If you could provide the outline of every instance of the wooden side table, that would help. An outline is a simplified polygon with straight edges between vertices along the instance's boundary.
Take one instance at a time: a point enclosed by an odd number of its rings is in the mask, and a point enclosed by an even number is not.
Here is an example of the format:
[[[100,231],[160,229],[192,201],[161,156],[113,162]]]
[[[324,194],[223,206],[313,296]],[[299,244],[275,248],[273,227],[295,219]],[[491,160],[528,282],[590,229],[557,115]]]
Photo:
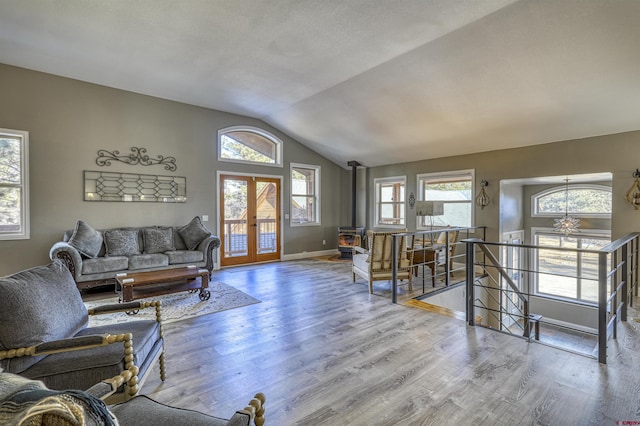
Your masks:
[[[417,276],[419,266],[425,264],[431,269],[432,284],[435,288],[435,281],[438,255],[445,247],[445,245],[439,244],[435,244],[431,246],[420,246],[418,245],[414,246],[413,265],[414,263],[414,276]]]

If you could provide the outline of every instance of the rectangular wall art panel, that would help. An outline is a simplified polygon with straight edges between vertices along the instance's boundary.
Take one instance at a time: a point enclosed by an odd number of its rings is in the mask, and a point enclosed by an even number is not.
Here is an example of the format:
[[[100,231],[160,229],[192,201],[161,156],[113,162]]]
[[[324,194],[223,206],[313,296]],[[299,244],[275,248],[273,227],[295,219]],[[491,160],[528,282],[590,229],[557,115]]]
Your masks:
[[[186,202],[186,177],[176,176],[166,176],[126,173],[91,171],[84,171],[84,201],[143,202],[155,202],[182,203]]]

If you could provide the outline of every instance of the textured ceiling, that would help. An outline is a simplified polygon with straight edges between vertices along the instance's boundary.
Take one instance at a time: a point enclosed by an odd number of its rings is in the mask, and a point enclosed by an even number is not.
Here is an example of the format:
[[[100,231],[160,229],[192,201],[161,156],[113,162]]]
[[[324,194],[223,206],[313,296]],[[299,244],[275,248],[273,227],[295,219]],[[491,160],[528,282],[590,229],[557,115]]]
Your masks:
[[[168,99],[260,118],[343,166],[351,159],[372,166],[557,141],[640,129],[640,0],[327,0],[317,1],[285,0],[264,1],[252,0],[106,0],[0,0],[0,62]]]

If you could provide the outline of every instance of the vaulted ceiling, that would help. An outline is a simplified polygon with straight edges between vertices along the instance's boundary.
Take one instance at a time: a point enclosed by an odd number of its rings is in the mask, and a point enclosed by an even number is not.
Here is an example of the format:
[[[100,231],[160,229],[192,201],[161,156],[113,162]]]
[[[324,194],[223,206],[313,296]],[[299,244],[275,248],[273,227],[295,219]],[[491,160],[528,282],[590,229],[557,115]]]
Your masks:
[[[640,0],[273,0],[107,0],[0,0],[0,62],[158,97],[260,118],[344,167],[349,159],[371,166],[537,144],[640,129]]]

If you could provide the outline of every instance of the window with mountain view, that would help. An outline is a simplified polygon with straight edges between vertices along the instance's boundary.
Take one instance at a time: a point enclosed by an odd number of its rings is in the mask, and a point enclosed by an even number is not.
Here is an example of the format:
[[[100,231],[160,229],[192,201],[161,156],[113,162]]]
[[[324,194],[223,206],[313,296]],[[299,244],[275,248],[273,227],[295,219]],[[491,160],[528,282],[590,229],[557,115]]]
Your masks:
[[[426,217],[419,217],[417,224],[418,229],[425,229],[431,226],[431,221],[435,227],[469,227],[473,226],[474,174],[474,170],[463,170],[440,173],[421,174],[417,176],[420,200],[431,201],[442,201],[444,209],[444,214],[440,216]]]
[[[612,203],[611,186],[576,184],[574,185],[554,187],[536,194],[532,195],[532,215],[535,217],[557,217],[565,214],[565,210],[571,215],[585,217],[597,217],[610,216],[612,211]]]

